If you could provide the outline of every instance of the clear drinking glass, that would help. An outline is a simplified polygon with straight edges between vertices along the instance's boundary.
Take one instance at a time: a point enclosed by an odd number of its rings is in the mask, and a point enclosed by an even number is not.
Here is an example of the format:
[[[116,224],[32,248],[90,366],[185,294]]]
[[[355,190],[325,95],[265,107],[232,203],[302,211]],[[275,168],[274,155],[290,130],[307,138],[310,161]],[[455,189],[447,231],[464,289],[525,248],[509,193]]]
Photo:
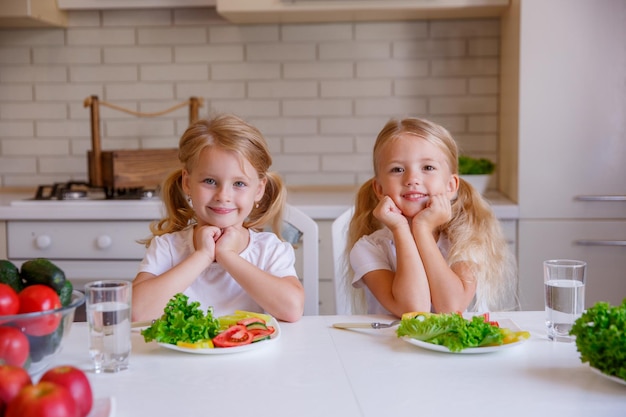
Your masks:
[[[568,335],[573,324],[583,313],[587,265],[585,261],[557,259],[544,261],[544,277],[546,322],[548,338],[552,340],[566,342],[573,342],[576,337]]]
[[[128,368],[131,349],[131,311],[132,285],[129,281],[117,280],[103,280],[89,283],[85,286],[86,300],[86,313],[89,326],[89,352],[94,364],[95,373],[106,372],[117,372]]]

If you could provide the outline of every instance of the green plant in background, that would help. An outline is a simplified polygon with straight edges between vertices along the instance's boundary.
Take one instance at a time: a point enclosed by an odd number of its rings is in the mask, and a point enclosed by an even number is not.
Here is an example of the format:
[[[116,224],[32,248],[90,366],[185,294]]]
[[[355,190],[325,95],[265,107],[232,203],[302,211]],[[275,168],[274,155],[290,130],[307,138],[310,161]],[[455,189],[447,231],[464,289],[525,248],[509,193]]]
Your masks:
[[[493,173],[495,169],[495,163],[485,158],[475,158],[465,155],[461,155],[458,160],[459,166],[459,175],[489,175]]]

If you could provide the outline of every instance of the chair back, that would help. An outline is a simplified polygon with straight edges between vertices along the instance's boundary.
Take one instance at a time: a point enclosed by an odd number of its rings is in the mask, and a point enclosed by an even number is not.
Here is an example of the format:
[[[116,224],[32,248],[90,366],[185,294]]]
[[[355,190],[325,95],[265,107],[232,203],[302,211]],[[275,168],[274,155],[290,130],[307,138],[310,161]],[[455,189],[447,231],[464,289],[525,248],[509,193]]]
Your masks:
[[[296,266],[305,291],[305,296],[304,315],[319,315],[319,234],[317,222],[300,210],[290,204],[286,204],[284,212],[284,222],[288,224],[283,226],[283,230],[284,238],[292,243],[296,251]]]
[[[346,251],[348,231],[350,221],[354,213],[354,207],[351,207],[334,220],[331,227],[332,249],[334,267],[333,269],[334,273],[335,307],[336,314],[341,315],[352,314],[352,296],[349,290],[347,281],[349,261],[346,256]]]

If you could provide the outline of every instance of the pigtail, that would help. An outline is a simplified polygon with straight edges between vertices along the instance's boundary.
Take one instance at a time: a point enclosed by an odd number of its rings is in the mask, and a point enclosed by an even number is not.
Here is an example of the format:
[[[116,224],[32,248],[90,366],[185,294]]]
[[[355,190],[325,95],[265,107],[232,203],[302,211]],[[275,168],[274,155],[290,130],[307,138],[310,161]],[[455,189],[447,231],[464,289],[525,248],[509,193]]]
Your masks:
[[[461,178],[457,197],[452,206],[452,219],[441,228],[441,233],[447,235],[451,243],[448,255],[448,264],[453,264],[460,261],[470,261],[474,266],[473,271],[478,283],[478,287],[474,303],[470,310],[488,309],[501,311],[516,309],[518,304],[515,294],[517,283],[515,260],[502,231],[500,224],[488,203],[476,189]]]
[[[286,192],[281,176],[274,172],[267,172],[266,177],[267,181],[264,195],[258,203],[258,207],[253,208],[246,222],[244,222],[244,227],[251,228],[258,231],[263,229],[266,225],[270,225],[274,233],[281,237],[282,222],[286,197]]]
[[[364,289],[357,289],[352,286],[352,279],[354,272],[349,261],[350,252],[356,242],[363,236],[369,235],[382,227],[382,223],[372,214],[378,203],[378,198],[374,192],[373,185],[373,177],[360,187],[356,195],[355,202],[355,210],[349,225],[347,243],[344,254],[341,261],[343,272],[339,278],[345,281],[339,284],[346,288],[346,292],[351,300],[352,314],[367,314],[367,303]]]
[[[188,226],[195,219],[195,213],[185,198],[185,194],[182,188],[182,169],[177,169],[170,174],[163,182],[161,186],[161,196],[164,204],[166,215],[161,220],[151,223],[150,228],[152,236],[139,242],[148,247],[154,237],[182,230]]]
[[[363,236],[370,234],[383,227],[379,220],[374,217],[373,212],[378,203],[378,199],[373,190],[373,178],[364,183],[358,190],[355,201],[355,212],[350,222],[348,234],[348,247],[352,248],[357,241]]]

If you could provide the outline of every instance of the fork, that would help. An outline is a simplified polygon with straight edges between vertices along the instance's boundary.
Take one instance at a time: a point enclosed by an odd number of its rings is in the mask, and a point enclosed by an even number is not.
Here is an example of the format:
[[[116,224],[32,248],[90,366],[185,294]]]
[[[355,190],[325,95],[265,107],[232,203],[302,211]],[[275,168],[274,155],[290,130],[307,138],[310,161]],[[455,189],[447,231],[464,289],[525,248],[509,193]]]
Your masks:
[[[389,323],[376,322],[366,323],[334,323],[332,327],[343,329],[362,328],[381,329],[393,327],[400,323],[400,320],[395,320]]]

